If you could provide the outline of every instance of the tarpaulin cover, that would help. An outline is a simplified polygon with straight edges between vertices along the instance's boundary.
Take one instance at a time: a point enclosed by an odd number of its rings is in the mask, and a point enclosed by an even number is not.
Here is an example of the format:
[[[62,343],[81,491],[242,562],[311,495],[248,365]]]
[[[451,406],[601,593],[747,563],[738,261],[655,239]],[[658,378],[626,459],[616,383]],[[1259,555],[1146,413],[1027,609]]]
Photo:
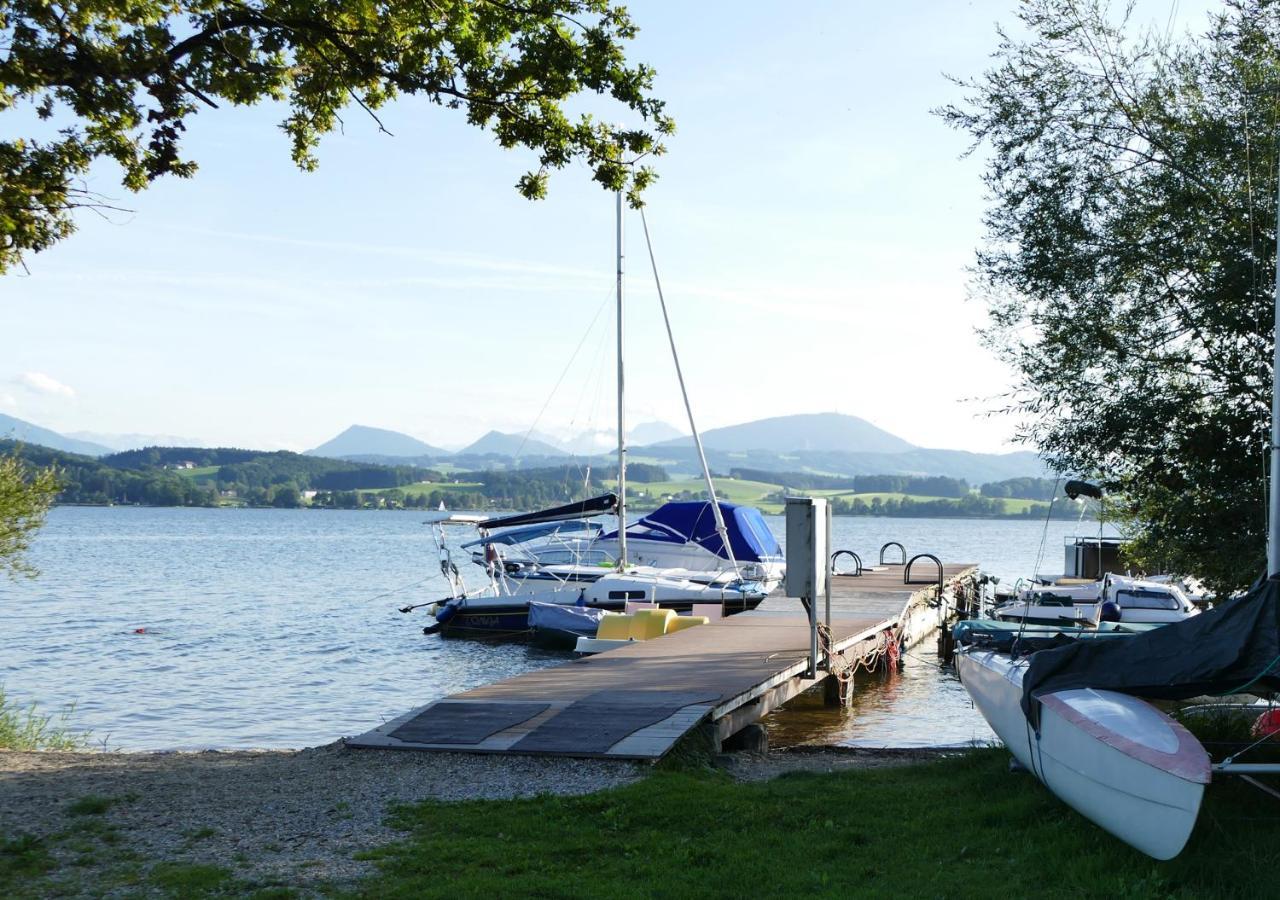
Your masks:
[[[677,543],[695,543],[722,558],[728,558],[723,542],[716,530],[715,516],[709,501],[679,501],[667,503],[647,515],[629,528],[646,530],[644,539],[662,539]],[[718,504],[725,522],[726,530],[735,560],[749,562],[781,561],[783,551],[759,511],[753,507],[722,502]],[[617,536],[615,532],[602,537],[606,540]]]
[[[1033,653],[1023,681],[1023,710],[1034,725],[1038,720],[1038,696],[1058,691],[1081,688],[1110,690],[1154,699],[1185,699],[1206,694],[1225,694],[1247,689],[1257,692],[1280,691],[1280,582],[1267,579],[1246,594],[1190,618],[1123,639],[1104,641],[1082,641]]]

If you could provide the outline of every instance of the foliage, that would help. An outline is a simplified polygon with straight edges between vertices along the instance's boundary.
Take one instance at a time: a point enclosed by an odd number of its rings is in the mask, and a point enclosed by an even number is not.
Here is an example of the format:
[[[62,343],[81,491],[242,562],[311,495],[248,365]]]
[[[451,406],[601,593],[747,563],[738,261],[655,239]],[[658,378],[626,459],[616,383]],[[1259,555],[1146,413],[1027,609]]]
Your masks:
[[[965,104],[940,110],[944,118],[988,150],[986,240],[976,259],[977,288],[991,308],[988,340],[1019,373],[1009,404],[1028,422],[1021,433],[1057,471],[1093,473],[1120,499],[1120,510],[1138,539],[1130,554],[1140,566],[1198,575],[1220,591],[1245,585],[1261,571],[1264,548],[1263,466],[1270,404],[1277,171],[1277,98],[1280,94],[1280,5],[1269,0],[1233,0],[1212,17],[1206,34],[1172,43],[1157,33],[1138,34],[1096,0],[1028,0],[1018,11],[1028,38],[1002,31],[993,69],[964,84],[971,92]]]
[[[1236,782],[1211,785],[1189,848],[1173,861],[1159,864],[1121,843],[1059,802],[1031,776],[1010,774],[1004,750],[982,750],[931,763],[820,774],[798,773],[762,783],[739,783],[723,776],[658,773],[625,788],[584,796],[421,804],[400,809],[393,821],[406,831],[403,841],[372,853],[381,871],[359,888],[361,896],[716,897],[886,896],[988,897],[995,887],[1008,896],[1185,898],[1271,895],[1275,881],[1271,855],[1257,852],[1280,835],[1272,799]]]
[[[0,492],[0,570],[11,578],[21,575],[35,575],[35,571],[24,557],[35,534],[43,524],[45,516],[59,489],[59,475],[51,466],[33,472],[11,449],[0,447]]]
[[[68,722],[73,710],[69,707],[63,710],[55,720],[54,716],[42,714],[34,703],[24,706],[8,698],[0,685],[0,749],[33,751],[38,750],[82,750],[88,743],[87,735],[74,733],[69,730]]]
[[[1061,484],[1060,480],[1055,479],[1023,477],[981,484],[980,493],[986,497],[1034,499],[1048,501],[1055,499],[1055,495]]]
[[[299,506],[301,490],[377,489],[440,480],[436,471],[406,466],[392,467],[315,457],[283,451],[270,453],[226,448],[153,448],[110,455],[97,459],[36,446],[0,441],[0,452],[14,452],[33,465],[57,466],[60,481],[57,501],[68,503],[126,503],[163,506],[216,506],[221,496],[233,496],[255,505]]]
[[[530,199],[544,196],[549,172],[581,160],[604,187],[627,191],[634,204],[655,174],[635,161],[663,150],[660,138],[674,130],[661,101],[651,96],[653,70],[626,62],[624,49],[638,31],[625,9],[607,0],[410,0],[386,5],[341,1],[322,5],[300,0],[106,0],[94,3],[49,4],[38,0],[0,0],[0,32],[6,40],[0,61],[0,112],[30,108],[45,124],[36,136],[0,140],[0,273],[73,232],[73,209],[103,203],[80,182],[97,159],[112,160],[122,168],[124,187],[137,192],[164,175],[192,176],[197,164],[182,155],[181,140],[189,119],[205,106],[283,102],[289,111],[281,126],[291,139],[293,160],[302,170],[313,170],[320,137],[342,126],[343,108],[358,105],[384,130],[374,111],[400,95],[417,95],[436,105],[463,110],[469,124],[492,131],[500,147],[532,150],[538,166],[519,180],[518,190]],[[568,111],[568,103],[583,92],[607,96],[644,125],[624,127]]]

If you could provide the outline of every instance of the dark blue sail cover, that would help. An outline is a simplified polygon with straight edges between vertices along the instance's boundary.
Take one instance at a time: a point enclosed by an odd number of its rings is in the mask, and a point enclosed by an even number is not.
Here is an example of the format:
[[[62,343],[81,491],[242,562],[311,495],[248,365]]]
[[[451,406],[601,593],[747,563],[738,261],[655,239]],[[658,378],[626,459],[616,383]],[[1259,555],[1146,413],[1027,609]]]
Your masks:
[[[709,501],[678,501],[665,504],[628,527],[628,536],[674,543],[695,543],[722,558],[729,558],[716,527],[715,517]],[[748,562],[771,562],[783,560],[782,549],[758,510],[752,507],[720,502],[719,507],[723,516],[730,545],[736,560]],[[615,531],[601,537],[616,539]]]

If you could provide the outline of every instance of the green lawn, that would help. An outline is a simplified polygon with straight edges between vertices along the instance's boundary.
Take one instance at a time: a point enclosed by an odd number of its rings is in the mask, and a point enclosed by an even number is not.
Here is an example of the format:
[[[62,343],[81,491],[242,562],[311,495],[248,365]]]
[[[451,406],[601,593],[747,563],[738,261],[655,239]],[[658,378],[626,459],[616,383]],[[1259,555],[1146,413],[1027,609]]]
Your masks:
[[[479,491],[483,485],[475,482],[460,483],[438,482],[420,482],[395,488],[373,489],[361,489],[362,493],[380,494],[393,490],[400,490],[407,496],[428,495],[435,491],[461,493],[470,493]]]
[[[197,481],[207,481],[212,480],[221,467],[219,466],[206,466],[189,469],[179,469],[175,470],[180,476]]]
[[[1174,861],[1159,864],[1121,843],[1060,803],[1031,776],[1010,774],[1004,750],[984,750],[945,760],[899,768],[788,775],[767,783],[739,784],[717,774],[658,773],[638,784],[592,796],[451,804],[430,802],[400,810],[393,821],[407,832],[404,841],[373,852],[381,872],[359,888],[362,896],[379,897],[849,897],[1132,897],[1179,898],[1275,896],[1275,841],[1280,838],[1280,811],[1275,800],[1236,781],[1212,785],[1189,847]]]
[[[767,512],[780,512],[782,504],[764,502],[763,497],[781,490],[780,485],[730,478],[714,478],[718,498],[726,501],[756,506]],[[663,496],[688,491],[696,494],[706,490],[705,482],[701,477],[648,483],[629,481],[629,493],[643,491],[654,500],[654,505],[660,504]],[[618,482],[610,479],[603,482],[606,488],[615,490]]]

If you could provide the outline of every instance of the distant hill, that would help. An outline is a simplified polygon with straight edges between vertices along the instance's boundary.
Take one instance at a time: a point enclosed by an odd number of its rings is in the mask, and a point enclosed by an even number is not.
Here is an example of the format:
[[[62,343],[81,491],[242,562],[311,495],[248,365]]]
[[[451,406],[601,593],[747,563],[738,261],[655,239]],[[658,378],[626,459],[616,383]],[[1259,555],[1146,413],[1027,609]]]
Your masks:
[[[104,446],[113,451],[122,451],[160,446],[167,447],[185,447],[200,446],[201,442],[191,438],[174,435],[133,433],[103,433],[83,431],[67,432],[66,437],[89,442]]]
[[[306,455],[336,458],[363,456],[392,457],[440,457],[449,455],[448,451],[433,446],[400,432],[360,425],[352,425],[336,437],[313,449],[306,451]]]
[[[916,449],[912,444],[858,417],[834,413],[819,413],[774,417],[707,431],[702,434],[703,445],[709,450],[736,451],[762,450],[783,453],[802,451],[836,451],[850,453],[904,453]],[[653,446],[666,447],[692,445],[691,437],[662,441]]]
[[[496,431],[491,431],[458,452],[458,456],[479,456],[494,455],[510,457],[524,456],[553,457],[561,457],[569,455],[559,448],[531,436],[527,439],[521,434],[506,434]]]
[[[41,446],[65,452],[96,457],[111,453],[112,449],[101,444],[69,437],[11,416],[0,414],[0,439],[7,439]]]
[[[752,469],[764,472],[791,472],[835,476],[893,475],[922,476],[943,476],[964,479],[973,485],[1014,478],[1043,477],[1049,474],[1036,453],[1023,451],[1000,454],[975,453],[955,450],[914,448],[904,453],[866,453],[834,451],[799,451],[782,453],[763,450],[739,451],[707,450],[708,463],[714,472],[728,472],[733,469]],[[671,472],[692,475],[700,471],[696,455],[692,447],[655,446],[637,449],[633,458],[661,465]],[[608,458],[597,457],[599,464],[608,464]]]

